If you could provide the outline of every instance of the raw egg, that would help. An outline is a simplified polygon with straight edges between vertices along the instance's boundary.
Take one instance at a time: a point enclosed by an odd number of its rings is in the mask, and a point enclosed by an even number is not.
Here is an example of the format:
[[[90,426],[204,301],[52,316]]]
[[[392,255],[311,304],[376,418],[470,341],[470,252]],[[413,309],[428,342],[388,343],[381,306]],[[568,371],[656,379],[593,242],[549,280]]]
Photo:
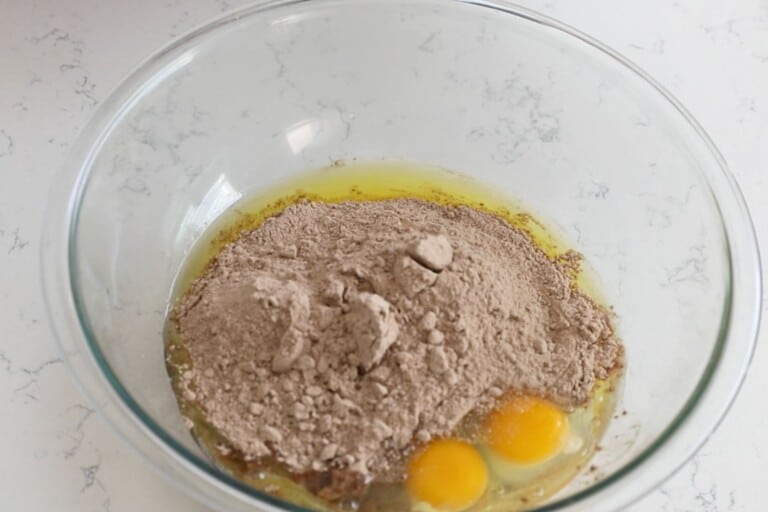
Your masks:
[[[415,502],[427,503],[436,510],[453,512],[466,509],[476,502],[485,492],[488,482],[488,473],[485,462],[474,446],[464,441],[453,439],[441,439],[432,442],[415,454],[408,464],[406,483],[408,493]]]
[[[568,437],[569,426],[566,414],[552,403],[537,397],[522,395],[514,395],[505,401],[487,417],[485,425],[488,447],[496,454],[511,462],[519,464],[534,464],[550,459],[560,452]]]

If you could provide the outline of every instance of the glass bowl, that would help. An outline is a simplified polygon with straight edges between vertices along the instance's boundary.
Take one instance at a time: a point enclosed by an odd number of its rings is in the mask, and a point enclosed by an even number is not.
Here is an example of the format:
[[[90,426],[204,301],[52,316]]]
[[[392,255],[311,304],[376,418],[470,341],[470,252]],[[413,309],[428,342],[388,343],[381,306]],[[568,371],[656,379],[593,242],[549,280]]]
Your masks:
[[[53,187],[43,242],[43,279],[48,309],[61,350],[84,392],[115,430],[169,479],[217,510],[295,510],[291,505],[247,487],[213,466],[197,447],[182,422],[164,367],[162,332],[172,282],[187,252],[210,222],[241,196],[260,192],[289,176],[339,160],[401,160],[455,169],[523,202],[546,222],[557,226],[595,270],[607,302],[615,306],[628,361],[621,405],[593,462],[597,470],[585,471],[540,510],[616,510],[642,495],[680,467],[709,436],[730,405],[747,370],[759,322],[760,276],[757,246],[745,204],[721,156],[698,124],[660,85],[607,47],[558,22],[501,1],[465,0],[291,0],[255,4],[217,19],[163,48],[134,71],[110,96],[81,135],[67,167]]]

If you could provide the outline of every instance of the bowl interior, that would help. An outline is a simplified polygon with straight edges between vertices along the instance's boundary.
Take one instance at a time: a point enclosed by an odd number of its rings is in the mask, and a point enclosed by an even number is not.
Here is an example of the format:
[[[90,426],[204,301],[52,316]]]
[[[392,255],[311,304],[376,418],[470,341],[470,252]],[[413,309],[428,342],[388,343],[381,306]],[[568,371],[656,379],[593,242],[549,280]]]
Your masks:
[[[135,89],[90,154],[71,232],[70,269],[81,322],[106,374],[154,429],[189,450],[179,458],[201,456],[180,419],[164,367],[162,331],[171,285],[186,254],[207,225],[233,202],[297,173],[339,160],[401,160],[440,166],[462,172],[528,205],[533,214],[558,227],[598,274],[601,291],[617,312],[628,363],[619,415],[611,424],[595,461],[597,471],[583,473],[554,499],[563,499],[589,489],[647,453],[685,414],[715,355],[730,292],[729,255],[718,209],[703,174],[719,163],[681,115],[648,84],[606,54],[554,28],[489,6],[439,1],[292,2],[260,9],[201,34],[150,62],[134,80]]]

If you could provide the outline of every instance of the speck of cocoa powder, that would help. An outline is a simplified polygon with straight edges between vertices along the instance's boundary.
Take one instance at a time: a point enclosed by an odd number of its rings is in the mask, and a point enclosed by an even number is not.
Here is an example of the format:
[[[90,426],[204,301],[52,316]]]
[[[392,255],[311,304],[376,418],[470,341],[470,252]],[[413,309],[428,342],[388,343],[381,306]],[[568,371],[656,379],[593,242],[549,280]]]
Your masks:
[[[416,445],[450,433],[469,412],[488,410],[503,392],[522,391],[542,396],[569,408],[587,402],[595,382],[620,366],[623,349],[612,328],[610,314],[573,286],[570,277],[579,258],[574,252],[554,261],[541,252],[524,232],[493,215],[463,206],[443,206],[413,198],[380,201],[329,203],[303,201],[291,206],[224,248],[203,277],[195,281],[174,310],[174,321],[193,364],[181,377],[182,386],[213,425],[248,460],[272,456],[296,473],[333,472],[369,479],[393,480],[401,476],[403,460]]]

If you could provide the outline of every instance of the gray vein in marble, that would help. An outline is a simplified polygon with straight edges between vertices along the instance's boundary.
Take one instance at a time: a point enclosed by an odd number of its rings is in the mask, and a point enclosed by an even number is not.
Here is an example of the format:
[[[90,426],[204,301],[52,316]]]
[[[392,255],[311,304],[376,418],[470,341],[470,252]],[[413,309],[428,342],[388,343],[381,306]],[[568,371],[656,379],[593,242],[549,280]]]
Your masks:
[[[437,39],[441,36],[443,30],[437,30],[428,35],[423,42],[418,45],[418,50],[427,53],[435,53],[436,49],[437,49],[435,44]]]
[[[654,39],[651,43],[646,45],[634,43],[629,44],[628,47],[636,50],[650,53],[659,56],[664,55],[666,46],[666,40],[662,39]]]
[[[710,282],[705,270],[706,257],[704,255],[706,252],[706,247],[702,245],[696,245],[689,248],[689,257],[678,265],[672,268],[666,270],[666,285],[673,285],[683,283],[696,283],[702,285],[706,285]]]
[[[660,490],[662,494],[666,496],[668,501],[664,506],[664,511],[679,512],[694,510],[698,512],[728,512],[736,510],[737,502],[737,497],[735,489],[729,489],[726,493],[722,493],[716,481],[705,484],[700,483],[702,459],[706,457],[706,454],[698,454],[692,458],[688,465],[691,469],[687,487],[673,487],[669,484],[663,485]],[[677,506],[681,503],[690,503],[690,506]]]
[[[10,155],[14,153],[15,144],[13,139],[9,133],[4,129],[0,129],[0,158]]]
[[[11,358],[2,350],[0,350],[0,368],[6,373],[10,375],[16,375],[20,374],[28,376],[36,377],[47,368],[51,366],[62,362],[61,358],[57,357],[45,361],[36,366],[31,368],[14,364]]]
[[[27,403],[31,401],[37,401],[39,388],[39,379],[42,373],[51,367],[62,363],[62,359],[57,357],[46,360],[33,368],[15,364],[11,356],[5,350],[0,350],[0,369],[7,375],[14,377],[21,376],[21,383],[12,389],[14,398],[20,398],[23,403]]]
[[[294,89],[296,88],[296,84],[287,75],[287,67],[284,61],[283,52],[276,47],[271,43],[268,42],[264,44],[270,51],[273,57],[274,62],[277,67],[276,77],[277,77],[286,83],[287,88]],[[281,94],[285,94],[285,90],[281,90]]]
[[[7,250],[7,254],[10,255],[15,252],[20,252],[29,246],[29,242],[21,237],[20,232],[20,228],[16,227],[12,232],[8,233],[0,228],[0,238],[5,238],[7,237],[11,239],[10,245],[9,245]]]
[[[215,1],[218,6],[220,11],[223,12],[230,10],[233,6],[226,0],[215,0]]]
[[[75,94],[83,98],[83,104],[81,107],[81,111],[97,106],[99,102],[95,97],[95,84],[88,84],[89,78],[87,75],[83,75],[80,81],[74,91]]]
[[[136,176],[128,176],[123,183],[119,188],[119,189],[146,196],[151,196],[151,191],[145,182],[140,178]]]
[[[747,45],[751,38],[758,38],[758,40],[764,41],[764,35],[768,30],[768,15],[753,17],[736,17],[724,20],[714,24],[704,24],[699,27],[710,39],[713,43],[728,42],[733,42],[739,47],[743,47]]]
[[[610,191],[610,187],[606,183],[593,179],[587,182],[578,182],[578,192],[577,197],[585,199],[606,199]]]
[[[572,228],[575,232],[577,236],[575,241],[577,246],[580,246],[582,242],[582,233],[581,229],[579,225],[575,223],[574,222],[571,226]]]
[[[72,412],[81,414],[73,430],[68,435],[72,441],[72,445],[63,451],[63,455],[64,459],[69,459],[75,456],[80,449],[85,438],[85,434],[84,427],[86,423],[92,416],[94,411],[88,407],[81,404],[75,404],[65,410],[64,414],[67,415]]]
[[[545,90],[535,89],[526,84],[520,84],[517,77],[514,73],[499,84],[493,84],[486,79],[482,93],[484,102],[491,104],[500,109],[496,124],[492,127],[486,126],[472,127],[468,132],[469,138],[485,138],[489,133],[498,134],[504,132],[510,136],[500,143],[491,157],[499,163],[509,164],[514,162],[529,150],[534,143],[547,143],[559,140],[560,134],[560,123],[558,112],[548,112],[543,110],[541,106],[542,95],[549,92]],[[520,118],[525,118],[528,122],[520,123]]]
[[[16,110],[18,111],[25,112],[29,110],[28,106],[22,101],[16,101],[11,107],[12,110]]]
[[[59,65],[59,71],[64,72],[82,68],[82,57],[84,49],[84,41],[77,39],[71,37],[69,32],[64,31],[58,28],[53,28],[43,35],[38,37],[32,37],[26,38],[30,43],[38,47],[42,42],[51,43],[53,47],[57,47],[61,44],[66,44],[69,48],[71,55],[71,61]]]
[[[95,499],[102,510],[110,511],[111,505],[111,499],[107,487],[101,480],[101,474],[103,459],[101,450],[87,439],[87,426],[94,413],[92,409],[78,402],[64,409],[58,419],[64,426],[57,435],[58,439],[65,443],[60,453],[64,461],[73,461],[82,476],[79,491],[81,495],[96,493]],[[89,449],[84,451],[86,444]]]
[[[99,478],[99,471],[100,473],[102,463],[100,454],[98,454],[98,459],[96,463],[89,465],[80,467],[83,478],[83,484],[80,490],[80,494],[84,494],[91,489],[98,489],[103,495],[101,503],[102,511],[109,512],[111,508],[111,501],[106,488]]]

